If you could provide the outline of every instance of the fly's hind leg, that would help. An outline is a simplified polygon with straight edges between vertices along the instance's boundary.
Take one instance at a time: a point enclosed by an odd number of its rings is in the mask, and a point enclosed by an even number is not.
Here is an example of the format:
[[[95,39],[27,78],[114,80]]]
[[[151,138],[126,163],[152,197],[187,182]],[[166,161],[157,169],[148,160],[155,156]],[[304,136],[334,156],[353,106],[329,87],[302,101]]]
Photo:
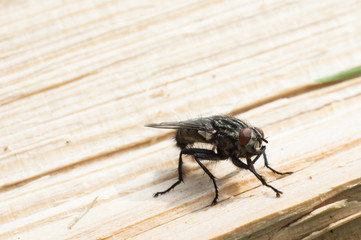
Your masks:
[[[182,166],[183,163],[182,158],[182,151],[181,151],[179,156],[178,169],[178,180],[167,189],[165,191],[161,191],[154,194],[153,197],[159,197],[157,196],[162,195],[170,191],[171,190],[183,181],[183,177]]]

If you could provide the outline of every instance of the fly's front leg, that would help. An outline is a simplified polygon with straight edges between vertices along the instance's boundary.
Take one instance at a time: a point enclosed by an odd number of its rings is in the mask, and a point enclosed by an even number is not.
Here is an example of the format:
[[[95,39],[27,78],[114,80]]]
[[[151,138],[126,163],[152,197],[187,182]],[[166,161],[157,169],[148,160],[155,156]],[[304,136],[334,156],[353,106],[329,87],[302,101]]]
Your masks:
[[[266,150],[266,146],[264,146],[262,147],[260,152],[252,162],[253,164],[259,159],[261,155],[263,155],[264,161],[265,166],[273,172],[277,174],[282,175],[292,174],[294,172],[280,172],[270,167],[269,165],[265,151]]]
[[[280,194],[282,194],[282,192],[270,185],[266,183],[266,182],[262,176],[258,174],[254,168],[253,163],[253,161],[249,158],[247,158],[247,164],[243,163],[242,161],[235,157],[232,157],[232,163],[241,168],[242,168],[250,170],[261,182],[264,185],[270,188],[274,191],[275,191],[277,197],[280,197]]]

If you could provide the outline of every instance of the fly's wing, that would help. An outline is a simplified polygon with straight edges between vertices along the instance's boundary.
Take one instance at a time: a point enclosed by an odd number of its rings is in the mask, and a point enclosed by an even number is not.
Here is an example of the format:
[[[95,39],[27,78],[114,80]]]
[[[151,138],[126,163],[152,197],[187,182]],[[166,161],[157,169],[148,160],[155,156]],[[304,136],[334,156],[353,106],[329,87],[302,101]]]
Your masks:
[[[195,119],[191,120],[176,122],[164,122],[157,124],[148,124],[144,126],[149,127],[165,129],[190,129],[203,131],[212,133],[216,132],[212,124],[212,122],[210,118],[198,118],[200,119]]]

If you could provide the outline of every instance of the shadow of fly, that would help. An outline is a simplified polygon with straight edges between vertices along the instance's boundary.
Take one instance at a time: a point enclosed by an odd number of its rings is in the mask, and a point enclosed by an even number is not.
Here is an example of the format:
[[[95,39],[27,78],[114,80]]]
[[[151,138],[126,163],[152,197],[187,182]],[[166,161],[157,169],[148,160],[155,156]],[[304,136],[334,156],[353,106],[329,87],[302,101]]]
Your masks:
[[[212,202],[212,206],[217,203],[218,195],[218,190],[215,179],[212,173],[206,168],[202,162],[203,160],[216,161],[231,159],[232,163],[237,167],[251,171],[258,179],[264,185],[270,188],[275,192],[278,198],[282,192],[267,183],[262,176],[258,174],[254,167],[255,162],[262,156],[266,167],[278,175],[292,174],[292,172],[279,172],[269,166],[265,151],[267,147],[262,143],[269,143],[264,137],[264,133],[260,128],[251,126],[247,123],[234,117],[218,115],[214,116],[177,122],[164,122],[157,124],[149,124],[145,126],[148,127],[166,129],[177,129],[175,136],[176,144],[180,149],[178,168],[178,180],[166,190],[154,194],[154,197],[167,193],[183,181],[182,163],[183,165],[182,155],[191,155],[212,181],[215,189],[215,196]],[[213,145],[213,150],[206,149],[195,147],[194,143],[205,143]],[[246,164],[241,160],[242,158],[246,160]],[[255,156],[253,160],[251,158]]]

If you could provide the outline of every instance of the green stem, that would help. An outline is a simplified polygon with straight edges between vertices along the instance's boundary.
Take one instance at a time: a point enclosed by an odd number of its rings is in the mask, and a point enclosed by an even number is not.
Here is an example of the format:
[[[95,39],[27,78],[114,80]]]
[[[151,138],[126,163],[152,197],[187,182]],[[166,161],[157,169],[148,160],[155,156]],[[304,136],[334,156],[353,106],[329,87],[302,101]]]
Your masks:
[[[325,83],[342,80],[353,78],[358,76],[361,75],[361,67],[357,67],[355,68],[341,72],[337,74],[329,76],[322,78],[316,80],[317,83]]]

